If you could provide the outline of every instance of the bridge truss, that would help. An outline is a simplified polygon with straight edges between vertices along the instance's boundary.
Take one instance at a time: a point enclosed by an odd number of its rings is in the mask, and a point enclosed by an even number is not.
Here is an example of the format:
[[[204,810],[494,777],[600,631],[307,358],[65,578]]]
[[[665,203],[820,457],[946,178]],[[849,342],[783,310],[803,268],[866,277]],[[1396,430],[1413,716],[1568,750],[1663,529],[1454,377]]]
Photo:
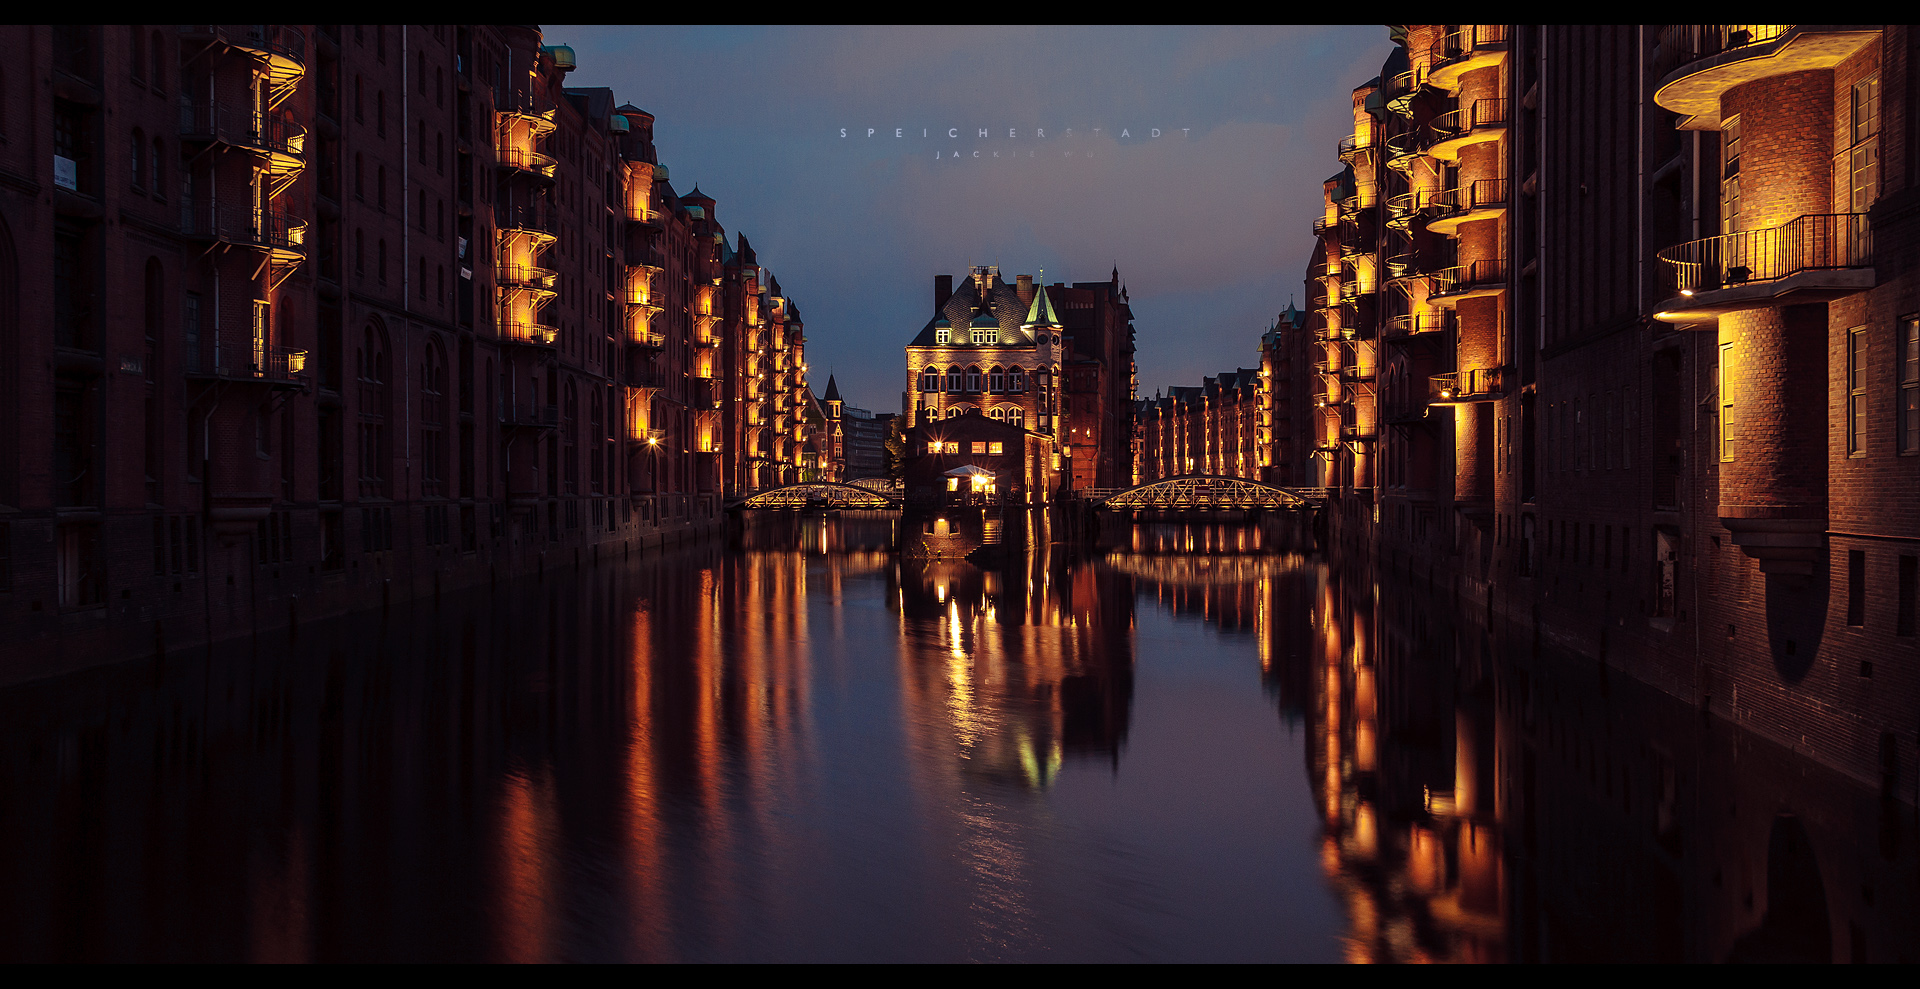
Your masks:
[[[866,487],[836,482],[803,482],[765,490],[731,502],[729,510],[751,509],[797,510],[811,508],[852,509],[887,509],[899,506],[898,500]]]
[[[1190,475],[1151,482],[1116,492],[1096,501],[1099,507],[1122,510],[1191,511],[1311,508],[1324,497],[1324,489],[1284,489],[1241,478],[1205,475]]]

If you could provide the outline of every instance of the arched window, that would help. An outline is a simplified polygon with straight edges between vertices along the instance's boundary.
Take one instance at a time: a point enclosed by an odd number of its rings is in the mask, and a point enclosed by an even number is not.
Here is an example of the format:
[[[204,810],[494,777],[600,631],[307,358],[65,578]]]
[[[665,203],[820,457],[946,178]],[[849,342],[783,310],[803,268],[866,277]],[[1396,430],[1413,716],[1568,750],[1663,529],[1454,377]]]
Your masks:
[[[947,390],[950,392],[960,392],[964,381],[963,374],[959,367],[953,366],[949,368],[947,376]]]
[[[1018,427],[1024,428],[1024,410],[1019,407],[1015,406],[1007,408],[1005,421],[1009,424]]]
[[[157,199],[164,199],[164,148],[162,139],[157,137],[152,141],[151,168],[151,189],[153,196]]]
[[[955,418],[962,414],[964,407],[960,406],[954,406],[947,409],[946,414],[946,418]]]
[[[1005,411],[1003,407],[995,407],[988,412],[990,416],[997,421],[1004,421]]]
[[[378,165],[376,169],[376,207],[383,211],[386,207],[386,195],[385,170],[384,165]]]
[[[923,369],[920,390],[924,392],[938,392],[941,387],[941,371],[936,367],[929,366]]]
[[[1014,366],[1009,369],[1008,376],[1008,390],[1012,392],[1022,392],[1026,390],[1026,379],[1023,370],[1018,366]]]
[[[132,131],[131,146],[131,178],[133,188],[138,191],[144,191],[146,179],[146,139],[143,131],[137,127]]]
[[[969,392],[976,392],[980,390],[981,384],[981,374],[980,369],[976,366],[969,366],[966,373],[966,390]]]
[[[362,229],[357,228],[354,232],[354,266],[356,275],[363,275],[365,271],[364,233]]]
[[[134,25],[129,28],[131,40],[129,48],[130,62],[129,68],[131,78],[137,82],[144,82],[146,61],[143,43],[144,25]]]
[[[997,365],[991,368],[989,372],[989,390],[998,393],[1006,390],[1006,380],[1003,368]]]

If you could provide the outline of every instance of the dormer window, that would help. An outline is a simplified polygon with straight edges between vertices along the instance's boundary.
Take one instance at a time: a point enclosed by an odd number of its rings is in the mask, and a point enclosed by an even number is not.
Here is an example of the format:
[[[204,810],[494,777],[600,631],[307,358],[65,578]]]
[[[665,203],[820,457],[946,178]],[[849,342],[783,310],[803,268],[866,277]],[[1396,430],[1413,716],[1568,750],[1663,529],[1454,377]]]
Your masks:
[[[937,345],[948,345],[951,341],[951,330],[948,328],[939,328],[935,330],[935,340]]]
[[[997,343],[999,334],[997,329],[973,327],[970,334],[972,345],[983,345]]]

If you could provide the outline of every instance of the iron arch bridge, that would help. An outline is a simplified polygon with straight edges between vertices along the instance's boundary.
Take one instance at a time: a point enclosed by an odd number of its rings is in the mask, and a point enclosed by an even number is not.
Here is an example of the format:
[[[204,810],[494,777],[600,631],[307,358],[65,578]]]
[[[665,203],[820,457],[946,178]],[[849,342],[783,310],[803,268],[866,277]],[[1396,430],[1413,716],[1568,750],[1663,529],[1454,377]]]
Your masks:
[[[866,487],[843,483],[819,481],[797,483],[769,489],[730,501],[726,507],[730,511],[753,509],[797,510],[806,509],[886,509],[899,507],[899,500]]]
[[[1285,489],[1235,477],[1204,475],[1189,475],[1160,480],[1117,491],[1100,498],[1091,499],[1096,507],[1115,510],[1196,511],[1270,509],[1312,509],[1325,499],[1325,488]]]

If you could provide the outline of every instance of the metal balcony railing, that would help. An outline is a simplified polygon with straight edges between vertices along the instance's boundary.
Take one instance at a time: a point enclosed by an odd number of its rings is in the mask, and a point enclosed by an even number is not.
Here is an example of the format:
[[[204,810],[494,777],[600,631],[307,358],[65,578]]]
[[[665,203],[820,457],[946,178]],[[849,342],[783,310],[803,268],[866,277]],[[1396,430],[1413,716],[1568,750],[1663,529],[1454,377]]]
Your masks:
[[[496,226],[505,230],[522,230],[551,235],[554,231],[554,220],[548,212],[533,206],[521,206],[517,207],[501,205],[495,207],[495,218]]]
[[[502,319],[499,324],[499,331],[501,338],[510,342],[540,346],[553,346],[557,338],[557,328],[530,320],[518,319]]]
[[[1420,131],[1410,131],[1406,133],[1390,136],[1386,141],[1386,158],[1388,167],[1405,173],[1411,166],[1413,161],[1421,155],[1424,142]]]
[[[287,25],[246,25],[238,35],[229,35],[229,42],[239,47],[266,55],[276,56],[297,63],[304,63],[306,46],[304,33],[295,27]]]
[[[534,173],[544,177],[551,177],[557,165],[557,159],[552,156],[528,149],[508,146],[496,149],[497,164],[502,167]]]
[[[1469,401],[1501,395],[1504,376],[1502,367],[1464,370],[1430,377],[1429,403],[1445,403]]]
[[[179,107],[179,135],[188,141],[225,143],[288,156],[303,156],[307,130],[291,114],[274,112],[258,113],[245,106],[207,101],[183,102]]]
[[[1721,235],[1669,247],[1658,253],[1665,298],[1782,279],[1804,271],[1861,268],[1872,266],[1872,234],[1866,213],[1806,214],[1778,227]]]
[[[258,342],[248,339],[227,341],[213,340],[187,342],[183,349],[184,372],[190,377],[208,377],[226,380],[249,380],[267,382],[295,383],[304,371],[308,351]]]
[[[1434,69],[1462,60],[1479,51],[1504,47],[1507,41],[1508,28],[1506,24],[1494,25],[1478,25],[1445,35],[1429,48],[1429,65]]]
[[[1697,61],[1739,49],[1764,44],[1781,38],[1797,25],[1785,24],[1705,25],[1677,24],[1668,26],[1661,32],[1660,45],[1663,59],[1676,69]]]
[[[505,285],[546,290],[551,290],[557,277],[557,271],[530,265],[503,263],[496,268],[497,281]]]
[[[1358,158],[1371,151],[1376,146],[1373,141],[1373,135],[1370,134],[1368,140],[1362,142],[1358,135],[1350,135],[1341,139],[1338,143],[1338,155],[1345,162],[1351,164]]]
[[[1481,179],[1473,182],[1468,186],[1444,190],[1433,195],[1429,202],[1436,219],[1458,216],[1482,209],[1505,205],[1507,201],[1508,183],[1506,179]]]
[[[1426,128],[1425,147],[1429,148],[1451,139],[1467,136],[1477,130],[1488,130],[1505,127],[1508,122],[1508,100],[1503,97],[1474,100],[1471,105],[1451,111],[1434,118]]]
[[[1431,296],[1441,296],[1465,293],[1475,289],[1504,284],[1507,276],[1507,264],[1505,259],[1484,259],[1470,264],[1451,267],[1433,273]]]
[[[1322,235],[1332,224],[1323,215],[1315,218],[1312,222],[1312,233],[1316,236]]]
[[[191,203],[183,208],[181,233],[189,238],[211,240],[287,253],[304,255],[304,239],[307,223],[278,207],[255,207],[239,203]]]
[[[1414,315],[1407,314],[1390,317],[1385,321],[1382,335],[1388,339],[1402,339],[1418,335],[1443,333],[1448,329],[1449,323],[1446,316],[1434,314],[1424,315]]]

